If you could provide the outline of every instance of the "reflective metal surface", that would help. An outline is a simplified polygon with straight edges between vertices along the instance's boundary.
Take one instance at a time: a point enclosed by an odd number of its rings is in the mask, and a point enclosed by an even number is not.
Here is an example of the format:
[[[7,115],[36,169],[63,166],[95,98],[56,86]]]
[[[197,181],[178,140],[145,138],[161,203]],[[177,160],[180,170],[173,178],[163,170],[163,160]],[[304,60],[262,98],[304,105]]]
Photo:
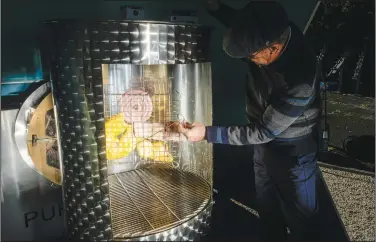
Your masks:
[[[54,184],[38,173],[24,160],[26,153],[21,154],[15,140],[15,133],[24,133],[25,129],[18,130],[15,124],[16,120],[20,120],[20,114],[24,114],[25,109],[15,109],[11,110],[1,111],[1,221],[1,239],[5,241],[15,241],[54,240],[62,235],[64,230],[63,219],[62,192],[60,187]],[[37,90],[37,96],[47,90],[45,86]],[[28,100],[22,107],[29,106],[33,101]],[[22,136],[25,138],[23,141],[26,145],[26,136]],[[23,150],[27,153],[27,147]]]
[[[22,158],[28,165],[30,167],[40,174],[43,173],[39,170],[35,169],[35,165],[30,156],[28,151],[27,142],[28,122],[30,118],[32,110],[37,108],[38,104],[42,101],[43,97],[47,96],[51,91],[49,82],[41,86],[32,93],[25,101],[21,107],[16,118],[15,123],[14,132],[15,142],[19,152]]]
[[[191,173],[181,171],[177,169],[169,168],[160,168],[150,167],[145,169],[139,169],[128,172],[119,173],[109,176],[111,205],[112,223],[114,235],[114,239],[141,237],[155,234],[164,231],[169,228],[173,228],[184,223],[197,215],[210,204],[211,198],[211,187],[205,180]]]
[[[104,71],[102,64],[121,64],[120,74],[114,74],[132,78],[137,74],[140,81],[146,76],[138,71],[141,66],[163,65],[161,69],[169,69],[161,78],[168,77],[161,84],[170,96],[179,100],[175,106],[163,106],[167,109],[176,111],[176,116],[171,112],[165,117],[164,122],[180,117],[211,124],[210,66],[207,62],[209,57],[209,39],[210,33],[207,28],[200,26],[121,21],[85,22],[67,20],[49,23],[43,53],[45,65],[51,72],[55,101],[57,105],[64,174],[64,200],[66,201],[67,231],[71,238],[77,238],[95,240],[112,240],[114,235],[111,209],[110,184],[108,176],[108,153],[106,149],[106,142],[109,136],[106,131],[107,110],[113,114],[128,108],[117,104],[110,108],[105,104],[117,101],[103,98],[113,91],[119,92],[128,88],[127,84],[131,85],[134,80],[110,78],[121,84],[113,89],[104,87],[103,82]],[[211,185],[211,147],[203,144],[190,144],[183,142],[175,142],[174,147],[181,151],[180,157],[183,162],[171,163],[185,172],[190,171],[199,175]],[[200,234],[210,212],[209,208],[196,212],[196,216],[190,220],[186,230],[186,225],[173,228],[167,227],[159,239],[187,238],[188,234]],[[135,159],[125,171],[141,168]],[[132,144],[117,148],[127,151]],[[144,104],[137,100],[139,108],[147,108]],[[139,120],[149,118],[147,111]],[[119,140],[124,134],[119,134],[112,137]],[[139,238],[141,240],[157,238],[152,236]],[[122,119],[120,125],[128,127]],[[190,64],[180,66],[166,64]],[[161,158],[171,161],[170,156]],[[177,74],[172,80],[168,78]],[[158,147],[166,149],[167,145]],[[145,162],[145,166],[153,162]],[[129,70],[124,72],[121,68]],[[127,100],[128,96],[122,96]],[[197,103],[201,99],[203,103]],[[158,112],[165,108],[160,108]]]
[[[131,239],[114,239],[114,241],[199,241],[203,236],[207,234],[210,228],[212,205],[210,203],[207,207],[202,210],[194,217],[182,224],[171,229],[168,229],[163,232],[157,233],[151,235],[139,237],[134,237]]]
[[[211,205],[204,209],[196,216],[192,218],[188,221],[181,225],[163,232],[147,236],[134,238],[129,241],[198,241],[203,236],[207,234],[210,228],[211,216],[211,209],[212,209]]]
[[[77,61],[78,56],[74,54],[75,51],[85,56],[84,60],[91,60],[95,62],[108,63],[152,64],[198,63],[208,61],[209,57],[209,41],[210,33],[209,28],[197,25],[189,25],[163,24],[151,22],[110,21],[94,22],[86,22],[70,20],[58,21],[46,22],[54,36],[52,40],[57,44],[58,56],[72,55],[74,64],[78,64]],[[67,38],[67,42],[61,41]]]

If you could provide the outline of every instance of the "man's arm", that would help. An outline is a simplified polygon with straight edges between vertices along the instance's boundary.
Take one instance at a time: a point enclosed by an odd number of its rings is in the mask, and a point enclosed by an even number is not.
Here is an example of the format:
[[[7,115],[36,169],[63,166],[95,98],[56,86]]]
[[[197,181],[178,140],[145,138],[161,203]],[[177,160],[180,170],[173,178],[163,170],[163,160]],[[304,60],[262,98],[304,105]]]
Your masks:
[[[305,83],[303,82],[289,87],[279,93],[280,94],[272,100],[270,105],[267,108],[259,122],[251,123],[247,125],[223,127],[217,126],[210,126],[206,127],[206,140],[210,143],[238,145],[243,145],[267,143],[284,131],[301,115],[307,106],[315,96],[314,85],[313,83]]]

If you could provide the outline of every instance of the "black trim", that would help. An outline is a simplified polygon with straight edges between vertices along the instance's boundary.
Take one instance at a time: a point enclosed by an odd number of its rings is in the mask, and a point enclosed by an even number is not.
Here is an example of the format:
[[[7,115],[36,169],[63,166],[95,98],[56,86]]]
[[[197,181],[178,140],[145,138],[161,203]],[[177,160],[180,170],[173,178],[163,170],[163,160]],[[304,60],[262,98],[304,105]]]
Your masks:
[[[41,81],[39,82],[31,83],[27,90],[23,92],[18,95],[14,96],[2,96],[1,99],[1,110],[7,110],[16,109],[20,109],[23,103],[24,103],[28,96],[32,94],[35,90],[47,82],[48,81]]]

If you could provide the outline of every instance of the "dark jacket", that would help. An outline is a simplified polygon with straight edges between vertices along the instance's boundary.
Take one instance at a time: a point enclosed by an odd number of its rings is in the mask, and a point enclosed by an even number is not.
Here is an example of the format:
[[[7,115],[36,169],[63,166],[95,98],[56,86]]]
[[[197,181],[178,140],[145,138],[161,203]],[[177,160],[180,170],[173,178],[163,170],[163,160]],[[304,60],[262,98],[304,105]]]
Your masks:
[[[276,61],[269,65],[259,67],[247,59],[243,59],[249,64],[249,70],[246,89],[247,96],[246,111],[249,122],[247,125],[222,127],[218,126],[211,126],[207,127],[207,141],[211,143],[216,143],[236,145],[261,144],[268,143],[279,145],[287,145],[291,151],[296,154],[303,154],[316,151],[317,136],[316,127],[318,123],[319,111],[319,98],[316,98],[316,91],[318,87],[317,62],[313,49],[309,43],[305,39],[301,31],[291,22],[291,36],[283,53]],[[210,13],[215,17],[228,28],[230,26],[236,14],[236,10],[222,3],[220,9],[215,12]]]

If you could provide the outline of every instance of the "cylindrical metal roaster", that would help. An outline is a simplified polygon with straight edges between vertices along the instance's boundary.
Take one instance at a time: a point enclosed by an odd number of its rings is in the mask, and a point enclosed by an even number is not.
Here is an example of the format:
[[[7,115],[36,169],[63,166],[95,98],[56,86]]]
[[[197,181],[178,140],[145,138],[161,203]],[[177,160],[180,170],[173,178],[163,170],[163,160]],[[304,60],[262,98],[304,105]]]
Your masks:
[[[206,125],[212,124],[211,72],[208,51],[210,33],[208,28],[196,25],[183,25],[155,22],[106,21],[92,22],[65,20],[48,22],[48,34],[43,58],[51,74],[54,97],[57,108],[62,155],[63,185],[68,235],[74,238],[90,239],[139,240],[196,240],[203,234],[209,223],[212,200],[212,146],[205,142],[191,143],[178,136],[171,140],[164,128],[177,121],[200,122]]]

